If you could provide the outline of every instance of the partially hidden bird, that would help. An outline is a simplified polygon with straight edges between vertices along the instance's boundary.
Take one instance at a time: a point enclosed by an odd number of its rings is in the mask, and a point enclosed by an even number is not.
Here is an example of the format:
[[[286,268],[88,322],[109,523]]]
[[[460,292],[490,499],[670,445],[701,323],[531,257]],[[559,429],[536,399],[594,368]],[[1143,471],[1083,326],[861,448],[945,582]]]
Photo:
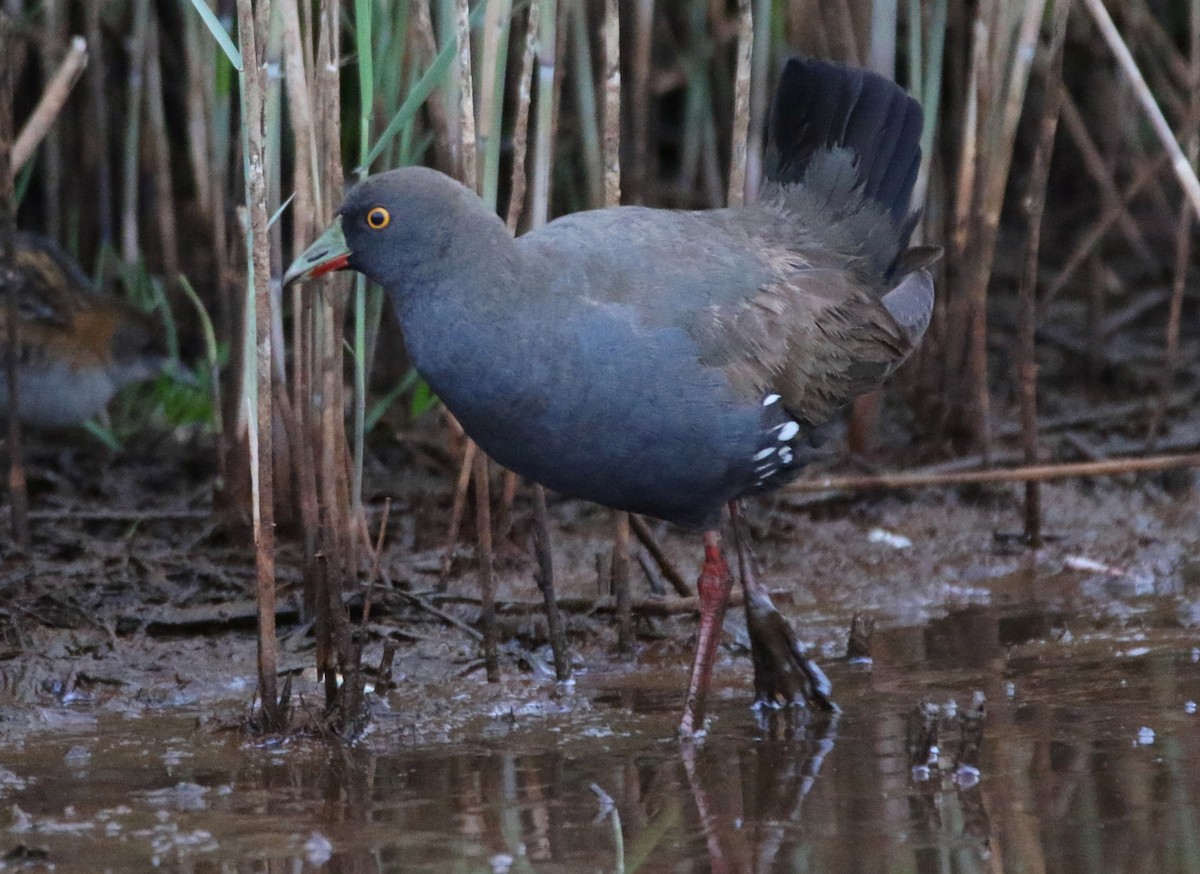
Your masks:
[[[152,318],[124,299],[98,290],[81,270],[50,238],[21,230],[10,235],[7,260],[0,263],[0,415],[7,417],[9,409],[7,362],[10,339],[8,289],[15,288],[18,322],[16,357],[19,395],[19,419],[25,424],[52,429],[74,426],[103,412],[116,392],[128,385],[152,378],[160,372],[167,358],[161,349],[161,333]]]
[[[763,183],[753,204],[693,212],[625,206],[568,214],[516,239],[471,190],[435,170],[412,166],[368,177],[349,191],[333,223],[286,271],[287,284],[350,268],[384,287],[398,317],[412,363],[475,441],[500,464],[554,491],[704,531],[705,559],[698,583],[701,624],[679,731],[688,737],[704,731],[705,701],[733,579],[718,534],[722,508],[789,482],[814,455],[814,436],[850,399],[874,389],[909,356],[929,325],[935,297],[929,267],[941,250],[908,244],[917,219],[909,204],[920,163],[921,107],[897,85],[875,73],[794,57],[783,68],[770,111]],[[741,562],[758,701],[832,709],[827,678],[806,657],[767,592]]]

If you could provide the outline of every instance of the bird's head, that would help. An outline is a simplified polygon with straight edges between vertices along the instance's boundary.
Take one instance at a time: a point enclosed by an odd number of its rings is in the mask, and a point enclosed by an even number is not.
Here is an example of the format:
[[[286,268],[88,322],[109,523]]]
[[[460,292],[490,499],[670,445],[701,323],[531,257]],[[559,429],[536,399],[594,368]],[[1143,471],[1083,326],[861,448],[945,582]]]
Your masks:
[[[421,167],[406,167],[369,177],[350,190],[330,227],[292,263],[284,277],[284,284],[312,279],[337,270],[351,269],[388,288],[401,288],[419,279],[449,255],[453,239],[462,234],[473,217],[479,215],[494,223],[496,219],[469,189],[438,171]]]

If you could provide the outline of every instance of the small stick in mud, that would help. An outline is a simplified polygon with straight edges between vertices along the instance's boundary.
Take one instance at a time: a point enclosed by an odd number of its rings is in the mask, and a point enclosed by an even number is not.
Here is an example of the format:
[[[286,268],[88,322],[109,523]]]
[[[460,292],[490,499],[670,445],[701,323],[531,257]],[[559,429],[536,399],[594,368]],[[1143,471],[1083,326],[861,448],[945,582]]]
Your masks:
[[[639,516],[631,514],[630,519],[631,530],[657,564],[663,575],[681,597],[689,597],[693,595],[694,591],[657,542],[651,530],[644,520]]]

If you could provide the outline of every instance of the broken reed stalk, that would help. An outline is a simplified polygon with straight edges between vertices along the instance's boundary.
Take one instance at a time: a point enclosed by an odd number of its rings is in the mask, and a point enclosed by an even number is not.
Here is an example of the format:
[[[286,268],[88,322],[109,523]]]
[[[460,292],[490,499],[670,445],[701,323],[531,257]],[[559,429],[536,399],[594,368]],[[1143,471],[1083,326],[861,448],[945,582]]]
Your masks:
[[[20,410],[19,362],[20,358],[20,285],[23,281],[17,272],[6,266],[14,263],[11,250],[15,228],[16,208],[12,169],[13,139],[13,104],[15,65],[11,63],[0,63],[0,283],[6,287],[6,339],[5,362],[9,411]],[[10,413],[8,417],[9,455],[9,472],[8,479],[11,514],[11,533],[17,549],[28,552],[30,546],[30,532],[28,522],[28,493],[23,464],[22,437],[19,416]],[[0,56],[10,58],[14,56],[17,38],[14,25],[9,15],[0,9]]]
[[[253,287],[254,299],[256,413],[250,435],[252,467],[254,535],[257,575],[258,630],[258,675],[263,729],[269,733],[283,729],[286,716],[279,704],[276,685],[277,645],[275,630],[275,557],[271,391],[272,367],[271,336],[270,265],[264,158],[265,121],[264,94],[266,66],[258,59],[265,48],[270,16],[270,0],[258,0],[257,11],[250,0],[237,0],[239,43],[243,60],[241,76],[243,115],[247,153],[245,157],[246,208],[249,214],[248,243],[248,277]]]
[[[1102,0],[1083,0],[1102,35],[1118,61],[1152,127],[1171,160],[1172,167],[1196,215],[1200,216],[1200,181],[1175,136],[1129,50],[1103,4]]]
[[[52,78],[47,84],[37,105],[23,126],[12,148],[9,171],[14,178],[33,155],[38,145],[46,135],[61,112],[70,94],[88,62],[87,41],[81,36],[75,36],[66,55]]]
[[[1036,328],[1037,316],[1036,293],[1041,232],[1050,166],[1060,110],[1063,105],[1062,57],[1071,0],[1054,0],[1053,20],[1039,130],[1023,204],[1028,227],[1024,267],[1019,288],[1018,361],[1018,388],[1025,464],[1033,465],[1038,461]],[[1030,480],[1025,483],[1025,540],[1033,548],[1041,546],[1041,501],[1038,481]]]
[[[1200,452],[1146,457],[1125,457],[1097,461],[1020,466],[1015,468],[906,474],[898,473],[857,476],[830,477],[797,480],[785,487],[783,492],[800,493],[843,491],[899,490],[910,488],[1058,480],[1098,476],[1114,476],[1130,473],[1142,473],[1184,468],[1200,467]]]
[[[653,560],[663,575],[679,595],[685,597],[690,597],[694,594],[690,586],[683,576],[662,550],[646,522],[639,516],[635,514],[630,514],[630,525],[634,534]]]

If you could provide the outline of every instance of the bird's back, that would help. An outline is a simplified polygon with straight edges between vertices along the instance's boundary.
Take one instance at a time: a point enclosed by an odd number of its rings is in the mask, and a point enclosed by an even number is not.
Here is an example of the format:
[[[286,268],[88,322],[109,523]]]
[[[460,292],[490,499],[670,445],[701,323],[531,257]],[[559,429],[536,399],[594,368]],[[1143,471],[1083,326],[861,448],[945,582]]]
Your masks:
[[[909,354],[926,326],[932,305],[932,283],[924,269],[908,273],[909,201],[919,155],[920,109],[899,87],[875,75],[814,62],[792,60],[784,71],[772,116],[767,177],[759,204],[738,208],[690,212],[624,207],[567,215],[517,240],[510,260],[483,265],[465,261],[436,288],[402,306],[414,359],[479,444],[505,465],[566,494],[691,525],[709,524],[726,500],[773,486],[794,475],[811,456],[812,433],[853,396],[874,388]],[[516,289],[497,307],[493,287]],[[478,318],[480,301],[488,301],[489,319]]]

